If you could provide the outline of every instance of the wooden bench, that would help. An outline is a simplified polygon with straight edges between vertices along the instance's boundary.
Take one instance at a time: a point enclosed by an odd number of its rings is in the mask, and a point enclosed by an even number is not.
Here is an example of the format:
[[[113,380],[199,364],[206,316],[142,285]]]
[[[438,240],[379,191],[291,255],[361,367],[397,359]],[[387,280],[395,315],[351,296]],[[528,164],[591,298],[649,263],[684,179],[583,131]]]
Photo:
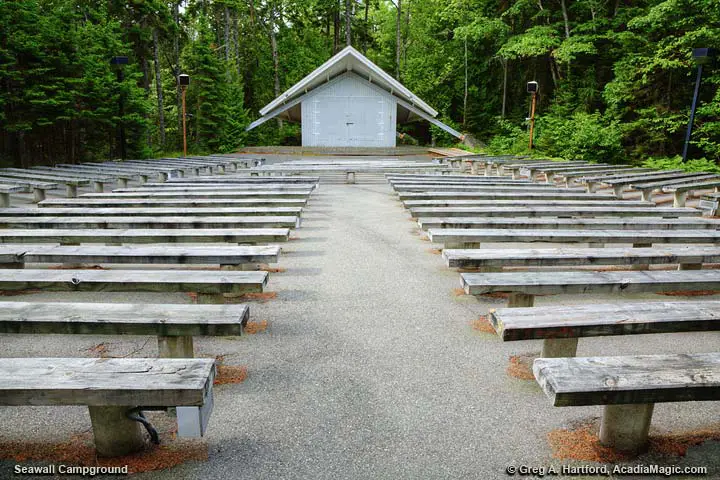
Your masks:
[[[255,270],[258,264],[270,264],[277,263],[281,248],[277,246],[163,246],[147,245],[102,246],[86,245],[82,246],[52,245],[15,244],[11,245],[0,245],[0,268],[24,268],[26,264],[31,263],[80,265],[85,264],[133,264],[218,265],[222,268],[232,269]]]
[[[101,175],[96,173],[70,171],[62,169],[57,169],[53,167],[31,167],[31,170],[50,175],[60,175],[69,178],[85,179],[90,180],[94,192],[103,192],[105,184],[111,184],[116,182],[116,176],[105,174]]]
[[[207,199],[301,199],[306,200],[312,191],[308,189],[295,191],[279,190],[230,190],[200,191],[180,191],[180,192],[160,190],[153,191],[129,192],[90,193],[82,195],[80,198],[85,199],[157,199],[161,200],[170,199],[186,199],[191,200],[198,199],[202,200]]]
[[[0,230],[0,243],[57,243],[61,244],[104,243],[118,244],[129,243],[219,243],[258,244],[289,241],[289,228],[268,228],[266,229],[115,229],[10,229]]]
[[[441,253],[448,267],[463,268],[477,268],[487,271],[500,271],[504,267],[552,267],[621,265],[626,266],[678,264],[678,269],[683,270],[701,269],[702,264],[720,263],[720,248],[699,246],[665,246],[650,248],[540,248],[482,249],[446,249]]]
[[[577,355],[578,338],[584,337],[690,332],[705,332],[720,331],[720,301],[687,301],[683,302],[644,302],[540,307],[491,309],[488,318],[502,341],[543,340],[542,358],[572,357]]]
[[[566,243],[615,243],[632,244],[638,247],[661,243],[709,243],[716,244],[720,243],[720,231],[714,230],[576,230],[508,229],[430,229],[427,234],[432,242],[444,243],[447,248],[478,248],[481,243],[486,242],[499,243],[516,242],[520,243],[533,242]]]
[[[639,452],[646,449],[654,404],[660,402],[711,401],[720,400],[720,353],[703,353],[699,354],[665,355],[647,355],[612,357],[566,358],[540,358],[535,360],[533,370],[536,380],[555,406],[575,406],[604,405],[599,438],[603,445],[625,451]]]
[[[53,190],[57,188],[59,184],[40,181],[0,176],[0,183],[15,186],[24,186],[32,189],[33,195],[33,201],[37,203],[45,199],[47,190]]]
[[[709,216],[716,216],[720,207],[720,193],[714,193],[710,194],[706,194],[702,196],[699,203],[698,208],[706,211]]]
[[[620,176],[592,178],[594,177],[583,177],[582,180],[586,185],[588,192],[592,192],[598,183],[611,186],[617,198],[623,198],[623,193],[626,187],[633,184],[638,184],[646,182],[666,181],[670,181],[678,179],[684,179],[691,180],[692,178],[707,175],[707,173],[688,173],[671,171],[654,174],[647,174]]]
[[[488,205],[473,207],[462,206],[444,207],[431,207],[409,208],[410,212],[413,218],[430,217],[466,217],[470,216],[505,217],[565,217],[569,218],[586,217],[628,217],[647,216],[669,218],[700,216],[702,212],[696,209],[688,208],[640,207],[626,206],[622,207],[570,206],[551,207],[533,206],[508,206],[500,207]]]
[[[174,199],[114,198],[66,198],[62,199],[48,199],[38,204],[41,208],[52,207],[71,207],[116,208],[120,207],[131,208],[166,207],[182,208],[205,207],[213,207],[217,208],[226,207],[304,207],[307,202],[307,198],[291,199],[268,198],[248,199],[227,199],[223,198],[215,199],[202,198],[192,199],[186,199],[178,198]]]
[[[621,271],[599,272],[575,271],[567,272],[531,272],[475,273],[461,273],[461,281],[465,292],[470,295],[480,295],[498,292],[509,293],[508,307],[533,307],[534,295],[596,293],[608,294],[627,293],[658,293],[672,291],[720,290],[720,270],[691,270],[689,271]]]
[[[293,192],[302,191],[302,192],[315,190],[317,184],[284,184],[280,183],[264,184],[226,184],[220,185],[185,183],[153,183],[145,184],[140,187],[124,188],[113,189],[113,193],[140,193],[163,192],[203,192],[248,191],[267,190],[284,192],[286,191]]]
[[[80,164],[81,166],[90,167],[107,170],[124,170],[129,173],[137,174],[140,178],[141,183],[145,183],[149,181],[151,176],[155,176],[158,182],[163,182],[168,181],[171,177],[184,175],[186,171],[190,171],[193,169],[187,168],[186,169],[168,166],[137,164],[126,161],[112,161],[110,162],[98,163],[92,162]]]
[[[461,207],[484,206],[494,206],[499,207],[504,206],[531,207],[535,206],[556,207],[566,206],[567,207],[610,207],[633,208],[644,208],[653,207],[655,204],[651,202],[640,202],[625,200],[598,200],[594,199],[586,200],[526,200],[525,198],[517,196],[517,198],[512,200],[415,200],[403,202],[404,206],[411,209],[416,208]]]
[[[183,270],[99,270],[77,269],[58,270],[40,269],[0,269],[0,291],[21,292],[27,290],[34,290],[64,292],[152,292],[197,293],[199,302],[208,301],[213,303],[248,293],[262,293],[268,279],[268,273],[263,271],[218,271],[196,270],[190,272]]]
[[[438,218],[420,218],[417,223],[422,230],[435,229],[455,229],[500,228],[561,229],[614,229],[643,230],[648,229],[657,230],[698,229],[720,229],[720,222],[702,218],[678,218],[632,217],[568,218],[541,217],[533,218],[514,217],[506,218],[482,217],[460,217]]]
[[[5,217],[0,214],[0,228],[16,228],[31,229],[35,228],[56,229],[82,228],[117,229],[150,229],[191,228],[195,229],[248,228],[294,228],[299,227],[300,221],[299,217],[291,216],[180,216],[176,217],[134,216],[120,216],[112,217],[98,216],[16,217]]]
[[[149,431],[155,431],[140,413],[144,410],[177,406],[178,436],[199,436],[203,434],[212,410],[213,400],[212,391],[215,372],[215,360],[209,359],[61,358],[1,358],[0,363],[0,406],[57,406],[86,405],[89,409],[96,450],[100,457],[112,457],[125,455],[144,449],[146,444],[140,421],[144,423]]]
[[[298,184],[317,184],[321,179],[316,176],[287,176],[268,178],[245,176],[219,177],[217,176],[205,176],[190,179],[180,178],[175,178],[167,180],[169,184],[180,183],[186,183],[190,181],[194,184],[211,184],[216,185],[239,184],[260,184],[269,183]]]
[[[123,207],[117,208],[92,208],[72,207],[62,208],[46,207],[42,209],[28,208],[0,208],[0,216],[5,217],[73,216],[135,216],[172,217],[185,215],[190,216],[293,216],[301,217],[303,211],[303,207],[201,207],[179,208],[156,207],[144,208]],[[698,215],[702,212],[696,211]]]
[[[656,171],[649,168],[609,168],[604,170],[599,170],[592,172],[592,176],[596,177],[600,176],[625,175],[631,175],[646,174]],[[565,171],[556,176],[563,177],[565,186],[570,186],[573,181],[580,178],[589,176],[588,172],[583,170],[576,171]]]
[[[247,305],[194,305],[170,304],[101,303],[39,302],[0,302],[0,334],[79,334],[102,335],[153,335],[158,337],[158,350],[161,358],[194,358],[193,336],[241,336],[249,318],[249,309]]]
[[[612,197],[602,194],[590,194],[582,192],[552,191],[531,191],[519,189],[507,191],[500,190],[494,191],[468,191],[450,192],[446,191],[430,192],[420,192],[400,193],[399,199],[414,206],[416,204],[410,202],[418,201],[433,200],[451,201],[456,200],[481,200],[485,201],[494,200],[509,200],[516,199],[521,202],[528,200],[548,200],[552,201],[561,200],[581,201],[600,200],[605,201]]]
[[[10,207],[10,193],[25,193],[29,191],[27,186],[0,184],[0,207],[5,208]]]
[[[81,174],[102,175],[111,176],[120,187],[124,187],[127,186],[128,182],[141,179],[141,175],[124,169],[102,169],[93,167],[89,167],[81,165],[72,165],[62,164],[60,165],[55,165],[52,169],[57,172]]]
[[[169,162],[151,161],[131,160],[127,160],[122,163],[131,166],[145,167],[157,169],[166,169],[171,168],[180,172],[181,172],[181,177],[186,176],[188,172],[192,172],[195,176],[199,176],[203,171],[207,171],[208,173],[212,173],[212,169],[207,166],[192,165]],[[163,181],[161,177],[159,181]]]
[[[29,170],[24,170],[25,173],[18,173],[5,169],[0,171],[0,176],[7,178],[13,178],[45,182],[51,182],[57,184],[64,184],[66,187],[66,194],[68,198],[72,198],[77,197],[77,190],[78,186],[83,186],[89,184],[90,180],[86,179],[70,178],[59,175],[51,175],[35,173]]]
[[[692,177],[691,181],[685,178],[670,180],[634,183],[629,186],[634,190],[640,191],[643,200],[651,200],[656,190],[667,191],[666,188],[671,188],[676,185],[700,184],[714,180],[713,186],[720,185],[718,176],[714,174],[709,174],[696,177]],[[674,197],[674,206],[679,207],[684,207],[687,195],[679,195]],[[685,192],[694,189],[691,187],[687,190],[680,189]]]
[[[664,186],[661,191],[668,193],[673,193],[674,199],[674,206],[679,207],[684,207],[688,196],[692,191],[713,188],[716,193],[720,188],[720,179],[716,178],[715,180],[707,180],[688,183],[684,183],[680,185]]]

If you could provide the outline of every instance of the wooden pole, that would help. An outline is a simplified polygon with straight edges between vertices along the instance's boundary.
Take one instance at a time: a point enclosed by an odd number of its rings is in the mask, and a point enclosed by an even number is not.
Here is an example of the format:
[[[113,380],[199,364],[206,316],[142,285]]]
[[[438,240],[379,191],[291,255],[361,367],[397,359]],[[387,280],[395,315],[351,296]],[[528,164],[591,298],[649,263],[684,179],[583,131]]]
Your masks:
[[[535,121],[536,97],[536,92],[532,92],[531,110],[530,119],[529,142],[529,149],[532,150],[533,146],[533,140]]]
[[[183,138],[183,156],[187,158],[187,148],[186,125],[186,93],[187,87],[183,85],[182,90],[182,116]]]

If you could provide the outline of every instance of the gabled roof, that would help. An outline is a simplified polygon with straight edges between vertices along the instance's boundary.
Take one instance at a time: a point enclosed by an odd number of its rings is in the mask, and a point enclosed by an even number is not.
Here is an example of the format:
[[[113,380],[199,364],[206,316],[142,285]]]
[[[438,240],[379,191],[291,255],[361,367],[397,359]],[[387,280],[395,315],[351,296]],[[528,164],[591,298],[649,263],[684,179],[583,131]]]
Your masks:
[[[438,112],[352,47],[348,46],[327,61],[260,110],[261,117],[250,124],[245,131],[249,131],[275,117],[283,118],[289,121],[301,122],[301,103],[304,98],[316,90],[324,88],[348,76],[358,77],[375,89],[384,92],[395,97],[398,106],[397,117],[397,123],[411,122],[421,118],[435,125],[460,139],[465,138],[461,133],[446,125],[435,118]]]
[[[291,101],[338,76],[347,71],[351,71],[379,86],[393,95],[422,110],[434,118],[438,112],[429,106],[421,99],[351,46],[348,46],[327,61],[260,110],[260,114],[264,116],[286,103]]]

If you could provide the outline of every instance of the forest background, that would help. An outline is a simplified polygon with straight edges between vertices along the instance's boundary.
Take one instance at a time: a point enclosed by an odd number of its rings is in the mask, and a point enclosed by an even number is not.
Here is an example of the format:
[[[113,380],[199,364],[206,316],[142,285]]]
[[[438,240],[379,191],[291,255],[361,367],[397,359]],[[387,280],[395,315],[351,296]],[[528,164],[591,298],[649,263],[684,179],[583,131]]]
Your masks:
[[[118,125],[124,125],[128,158],[170,155],[181,148],[180,88],[176,79],[181,72],[192,77],[187,93],[189,150],[194,153],[228,152],[244,145],[299,145],[299,125],[271,121],[251,132],[244,131],[259,109],[347,45],[351,44],[437,109],[445,122],[479,140],[488,152],[527,153],[528,80],[540,83],[536,138],[537,155],[616,163],[627,162],[676,167],[689,116],[696,71],[691,54],[693,47],[720,47],[720,0],[37,0],[0,0],[0,164],[10,167],[119,158]],[[688,169],[718,170],[720,145],[720,64],[707,67],[702,85]],[[457,141],[440,131],[421,124],[400,127],[421,142],[448,145]],[[121,82],[109,58],[121,55],[130,57]]]

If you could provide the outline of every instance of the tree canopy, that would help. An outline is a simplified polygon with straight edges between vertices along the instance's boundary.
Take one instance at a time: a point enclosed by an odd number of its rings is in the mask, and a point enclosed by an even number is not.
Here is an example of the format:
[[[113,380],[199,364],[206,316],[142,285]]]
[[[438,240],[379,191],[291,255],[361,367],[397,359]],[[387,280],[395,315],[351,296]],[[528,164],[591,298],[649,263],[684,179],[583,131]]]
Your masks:
[[[138,158],[178,151],[182,144],[178,73],[192,76],[187,95],[189,147],[192,152],[229,151],[246,144],[299,144],[299,126],[285,122],[269,122],[249,133],[244,130],[258,110],[349,43],[433,106],[445,122],[486,143],[490,151],[523,152],[527,150],[528,80],[539,82],[536,146],[544,155],[619,163],[671,157],[681,153],[697,71],[691,56],[693,47],[720,47],[720,0],[102,0],[0,0],[0,153],[3,165],[73,162],[119,157],[119,129],[124,128],[126,156]],[[690,156],[716,162],[720,155],[720,63],[705,68]],[[400,127],[423,142],[453,142],[451,138],[423,123]],[[129,63],[121,67],[109,63],[112,56],[128,56]]]

